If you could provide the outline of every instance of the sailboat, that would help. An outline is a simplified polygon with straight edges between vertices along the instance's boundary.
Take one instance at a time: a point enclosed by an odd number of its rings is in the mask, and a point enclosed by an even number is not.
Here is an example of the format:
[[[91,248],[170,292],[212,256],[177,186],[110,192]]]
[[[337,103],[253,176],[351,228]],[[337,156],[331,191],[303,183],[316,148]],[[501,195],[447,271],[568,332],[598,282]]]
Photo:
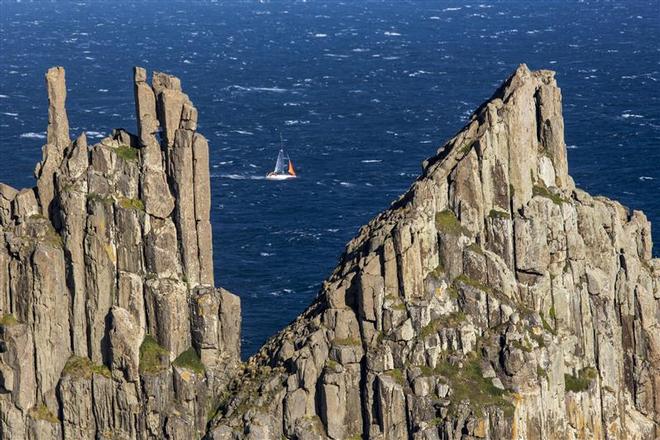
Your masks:
[[[293,163],[289,157],[282,148],[279,152],[276,163],[274,171],[267,174],[266,179],[273,180],[285,180],[292,179],[297,177],[294,168]]]

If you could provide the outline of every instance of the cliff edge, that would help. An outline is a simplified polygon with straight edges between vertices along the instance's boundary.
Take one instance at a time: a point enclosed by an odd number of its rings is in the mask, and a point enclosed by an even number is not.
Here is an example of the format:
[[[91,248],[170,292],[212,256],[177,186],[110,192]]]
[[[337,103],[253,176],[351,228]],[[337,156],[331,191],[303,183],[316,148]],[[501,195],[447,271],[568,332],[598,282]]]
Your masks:
[[[88,146],[84,134],[71,143],[65,106],[64,69],[52,68],[46,76],[49,102],[48,140],[36,169],[37,187],[18,191],[0,183],[0,438],[24,439],[283,439],[577,439],[581,438],[656,439],[660,434],[660,260],[652,258],[650,224],[643,213],[577,189],[568,173],[560,91],[551,71],[531,71],[522,64],[457,134],[424,163],[422,174],[405,194],[358,232],[312,305],[244,364],[240,362],[240,304],[237,297],[213,284],[208,143],[196,130],[197,112],[177,78],[155,72],[149,85],[145,70],[136,67],[134,75],[138,135],[118,130],[95,146]]]
[[[42,160],[35,169],[36,188],[17,190],[0,183],[0,439],[63,439],[196,438],[204,434],[209,411],[240,363],[240,305],[239,298],[213,285],[208,142],[196,129],[197,112],[175,77],[155,72],[149,86],[144,69],[135,68],[134,81],[138,134],[117,130],[97,144],[89,147],[84,133],[71,143],[65,106],[66,90],[64,69],[56,67],[46,73],[49,106],[47,137]]]
[[[593,197],[576,188],[568,172],[560,90],[551,71],[531,71],[522,64],[488,101],[477,109],[466,126],[423,165],[423,172],[404,196],[366,225],[350,243],[313,305],[289,326],[271,339],[247,365],[248,374],[235,384],[209,427],[209,439],[295,438],[300,439],[576,439],[580,438],[657,439],[660,404],[660,261],[652,259],[650,225],[644,215],[603,197]]]

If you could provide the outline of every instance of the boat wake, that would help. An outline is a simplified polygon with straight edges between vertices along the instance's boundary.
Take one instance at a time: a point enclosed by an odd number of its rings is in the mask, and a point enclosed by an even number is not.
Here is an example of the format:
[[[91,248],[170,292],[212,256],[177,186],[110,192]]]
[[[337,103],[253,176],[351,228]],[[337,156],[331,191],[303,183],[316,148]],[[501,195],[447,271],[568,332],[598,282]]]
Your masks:
[[[230,174],[220,174],[219,177],[222,178],[230,179],[235,180],[264,180],[267,178],[264,176],[252,175]]]

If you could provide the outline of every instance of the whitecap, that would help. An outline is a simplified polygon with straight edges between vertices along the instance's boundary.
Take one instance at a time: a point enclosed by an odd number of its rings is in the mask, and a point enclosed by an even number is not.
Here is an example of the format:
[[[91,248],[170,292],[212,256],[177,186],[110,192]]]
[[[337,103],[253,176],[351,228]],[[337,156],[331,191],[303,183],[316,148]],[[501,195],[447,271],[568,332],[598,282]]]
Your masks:
[[[323,33],[318,33],[314,34],[314,37],[317,38],[324,38],[328,36],[327,34]]]
[[[424,74],[430,74],[432,73],[427,71],[421,70],[419,70],[409,74],[408,76],[411,77],[417,77]]]
[[[249,131],[241,130],[234,130],[234,132],[239,134],[246,135],[254,135],[254,133]]]
[[[394,32],[386,31],[385,30],[384,35],[389,36],[401,36],[401,34],[397,32]]]
[[[268,257],[274,255],[273,253],[264,252],[260,252],[260,256],[264,257]]]
[[[105,93],[106,93],[110,90],[106,89],[98,89],[98,92]]]
[[[621,117],[626,118],[644,118],[644,116],[642,115],[632,113],[628,112],[625,112],[621,114]]]
[[[225,89],[230,91],[233,90],[249,92],[265,92],[282,93],[287,91],[287,89],[276,87],[256,87],[248,86],[248,87],[237,85],[231,85]]]
[[[11,116],[14,117],[18,116],[18,113],[6,112],[5,112],[0,113],[7,116]]]
[[[340,182],[340,185],[343,186],[347,187],[351,187],[355,186],[354,184],[346,182]]]
[[[431,20],[438,20],[442,19],[438,16],[432,16],[428,18]]]
[[[45,132],[38,133],[32,132],[27,132],[29,133],[24,133],[20,135],[20,138],[37,139],[46,139],[46,135]]]
[[[654,178],[649,176],[640,176],[639,179],[641,181],[654,180]]]
[[[574,145],[567,145],[567,147],[565,148],[570,149],[578,149],[578,146]]]
[[[457,11],[463,9],[460,7],[447,7],[449,8],[445,8],[441,11],[445,12],[450,11]]]
[[[0,99],[6,99],[10,97],[8,95],[0,94]]]
[[[383,161],[379,159],[366,159],[368,160],[363,160],[360,162],[365,163],[380,163]]]
[[[105,135],[103,133],[96,131],[87,131],[86,134],[88,137],[97,138],[103,138]]]
[[[283,123],[288,126],[299,125],[306,125],[310,123],[310,121],[308,120],[288,120]]]

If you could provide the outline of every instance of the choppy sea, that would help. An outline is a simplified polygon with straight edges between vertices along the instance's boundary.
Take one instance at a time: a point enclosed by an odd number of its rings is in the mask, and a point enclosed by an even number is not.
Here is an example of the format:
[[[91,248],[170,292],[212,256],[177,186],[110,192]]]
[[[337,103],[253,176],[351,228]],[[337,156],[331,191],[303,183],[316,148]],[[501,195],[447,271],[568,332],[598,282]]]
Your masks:
[[[243,355],[253,354],[266,339],[289,322],[311,302],[348,241],[360,227],[403,192],[421,170],[420,163],[463,126],[470,114],[520,64],[556,70],[563,97],[570,172],[578,185],[589,192],[615,198],[631,208],[643,210],[652,222],[660,223],[660,8],[655,0],[615,1],[345,1],[102,1],[0,2],[0,181],[20,187],[33,185],[32,169],[41,156],[47,122],[47,104],[43,76],[48,66],[59,65],[66,67],[69,92],[67,106],[73,136],[85,130],[93,142],[119,126],[135,131],[131,67],[137,65],[176,74],[200,112],[199,130],[210,139],[216,280],[219,284],[241,296],[243,305]],[[301,177],[295,181],[273,182],[262,179],[276,159],[280,132]],[[660,227],[654,228],[654,239],[660,243]]]

